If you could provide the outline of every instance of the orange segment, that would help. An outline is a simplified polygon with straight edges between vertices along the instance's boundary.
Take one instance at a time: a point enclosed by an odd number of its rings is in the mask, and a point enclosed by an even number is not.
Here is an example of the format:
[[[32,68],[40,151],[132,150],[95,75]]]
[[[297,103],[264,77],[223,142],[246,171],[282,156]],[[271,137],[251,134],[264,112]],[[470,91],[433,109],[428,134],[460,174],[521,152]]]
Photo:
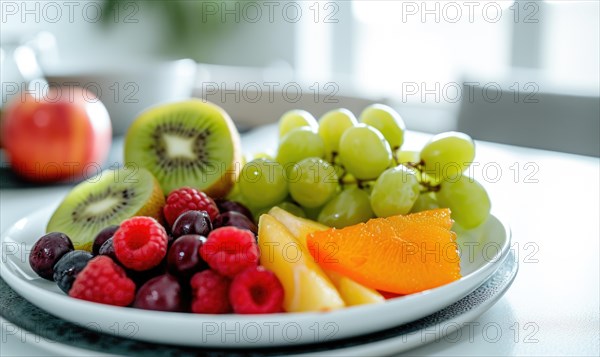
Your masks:
[[[388,217],[393,220],[398,219],[405,219],[412,222],[425,224],[426,223],[436,225],[443,228],[447,229],[451,229],[454,222],[451,217],[451,211],[447,208],[442,208],[440,209],[436,209],[424,211],[412,214],[405,216],[400,216]]]
[[[445,228],[448,224],[444,213],[423,214],[416,217],[406,216],[373,219],[367,222],[341,229],[333,229],[315,232],[307,236],[308,247],[317,262],[325,269],[335,271],[356,281],[370,288],[398,294],[409,294],[444,285],[460,278],[460,259],[458,255],[455,233]]]

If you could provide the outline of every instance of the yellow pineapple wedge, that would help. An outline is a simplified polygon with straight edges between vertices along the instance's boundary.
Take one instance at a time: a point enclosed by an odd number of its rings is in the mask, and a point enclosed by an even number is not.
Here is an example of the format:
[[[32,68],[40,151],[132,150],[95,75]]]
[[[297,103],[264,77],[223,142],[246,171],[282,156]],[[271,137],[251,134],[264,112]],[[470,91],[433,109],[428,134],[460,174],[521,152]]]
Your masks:
[[[344,307],[345,303],[332,283],[315,262],[309,252],[294,237],[287,228],[273,217],[267,214],[262,214],[259,220],[258,244],[261,252],[260,264],[274,273],[283,285],[284,291],[283,309],[288,312],[326,311]]]
[[[320,231],[329,229],[330,227],[314,221],[296,216],[281,208],[275,206],[267,213],[272,216],[286,227],[304,248],[307,248],[306,237],[309,234],[315,231]]]
[[[332,271],[324,270],[325,273],[337,289],[342,298],[347,306],[385,302],[385,298],[380,293],[373,289],[366,287],[347,277]],[[296,216],[278,207],[273,207],[269,212],[269,214],[283,224],[307,251],[306,236],[315,231],[320,231],[329,229],[329,227],[314,221]]]
[[[380,303],[385,301],[385,299],[380,293],[373,289],[366,287],[351,279],[336,272],[325,270],[324,271],[337,289],[347,306],[351,306],[367,304]]]

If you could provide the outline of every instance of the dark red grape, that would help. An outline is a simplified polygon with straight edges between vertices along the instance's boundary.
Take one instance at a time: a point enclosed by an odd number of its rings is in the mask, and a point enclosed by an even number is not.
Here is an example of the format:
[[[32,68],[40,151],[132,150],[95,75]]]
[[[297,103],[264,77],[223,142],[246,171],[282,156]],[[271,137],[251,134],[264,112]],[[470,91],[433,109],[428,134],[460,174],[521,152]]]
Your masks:
[[[184,311],[184,300],[182,296],[182,290],[178,279],[169,274],[163,274],[155,277],[146,282],[138,291],[133,306],[137,308],[149,310],[177,312]]]
[[[254,222],[250,220],[244,215],[238,212],[234,211],[230,211],[221,214],[213,221],[213,225],[214,229],[221,227],[229,226],[233,226],[242,229],[246,229],[252,232],[257,236],[258,229]]]
[[[188,279],[195,273],[208,268],[207,264],[201,257],[199,253],[200,247],[206,242],[206,238],[204,236],[196,235],[185,235],[180,237],[176,240],[168,251],[167,258],[168,269],[170,273],[184,280]]]
[[[104,255],[110,257],[114,261],[119,264],[114,248],[113,241],[112,237],[111,237],[102,245],[98,252],[98,255]]]
[[[212,229],[212,225],[209,214],[205,211],[187,211],[180,215],[173,224],[172,235],[175,240],[182,236],[192,234],[201,235],[206,237]]]
[[[93,257],[93,255],[86,251],[78,250],[74,250],[63,255],[54,266],[54,272],[53,277],[59,288],[64,292],[68,294],[76,277]]]
[[[74,250],[73,244],[68,236],[63,233],[56,232],[52,232],[41,237],[33,246],[29,259],[30,266],[40,277],[52,281],[54,272],[53,268],[57,261],[65,254]]]
[[[95,256],[99,254],[99,251],[103,244],[110,238],[111,238],[119,227],[119,226],[115,225],[111,225],[101,230],[96,236],[93,243],[92,250],[92,254]]]
[[[150,269],[143,271],[137,271],[130,269],[124,268],[128,277],[133,280],[137,287],[140,287],[151,279],[160,275],[167,273],[167,267],[166,256],[158,265]]]
[[[232,211],[240,213],[247,217],[250,221],[254,223],[254,218],[250,210],[246,206],[239,202],[222,199],[218,199],[214,201],[216,202],[218,208],[221,213],[230,212]]]

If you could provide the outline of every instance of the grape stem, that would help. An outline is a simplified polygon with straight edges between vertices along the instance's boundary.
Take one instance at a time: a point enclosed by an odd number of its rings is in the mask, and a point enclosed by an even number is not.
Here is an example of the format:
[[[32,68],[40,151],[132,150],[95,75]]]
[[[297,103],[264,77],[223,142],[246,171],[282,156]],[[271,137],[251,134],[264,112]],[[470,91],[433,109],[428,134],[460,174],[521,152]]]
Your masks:
[[[356,179],[358,180],[356,180],[357,186],[358,188],[363,189],[365,188],[364,185],[365,182],[361,180]]]
[[[441,186],[440,184],[435,185],[423,178],[425,176],[423,175],[425,166],[425,162],[422,160],[419,162],[411,162],[403,163],[407,166],[421,173],[419,176],[419,183],[424,189],[420,193],[437,192],[440,190]]]
[[[374,184],[375,180],[360,180],[353,178],[349,179],[345,178],[347,177],[344,170],[344,176],[338,180],[341,186],[356,184],[358,188],[363,189],[367,189]]]
[[[400,163],[398,159],[398,155],[397,154],[400,147],[398,146],[392,149],[392,157],[394,162],[396,166],[399,165],[400,165]]]
[[[440,184],[433,184],[427,180],[422,178],[425,176],[423,174],[425,166],[424,160],[419,162],[406,162],[401,164],[421,173],[418,180],[422,188],[420,192],[422,193],[437,192],[440,190],[441,186]],[[362,189],[366,189],[374,183],[376,179],[370,180],[359,180],[354,178],[348,179],[347,176],[347,171],[343,165],[338,165],[333,162],[337,153],[333,152],[332,157],[332,165],[335,165],[341,168],[342,172],[338,180],[340,185],[343,187],[349,185],[356,184],[358,188]],[[401,165],[398,162],[397,158],[394,154],[394,159],[397,165]]]
[[[331,156],[331,160],[330,162],[333,166],[335,163],[335,159],[336,159],[338,155],[337,151],[332,151]]]
[[[424,167],[425,162],[421,160],[420,162],[409,162],[403,163],[403,164],[420,172],[422,172]]]
[[[361,189],[369,189],[373,185],[376,180],[356,180],[357,187]]]
[[[420,191],[422,192],[420,193],[437,192],[440,190],[441,186],[442,185],[434,185],[427,181],[423,181],[421,180],[420,179],[419,184],[426,189]]]

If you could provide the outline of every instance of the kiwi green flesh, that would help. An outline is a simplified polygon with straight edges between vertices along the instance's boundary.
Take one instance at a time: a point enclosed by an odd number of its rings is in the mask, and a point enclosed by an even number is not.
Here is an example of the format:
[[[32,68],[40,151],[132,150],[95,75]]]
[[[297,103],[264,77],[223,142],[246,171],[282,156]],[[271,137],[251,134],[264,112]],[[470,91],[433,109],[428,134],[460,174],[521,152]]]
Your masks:
[[[49,222],[47,228],[48,232],[54,231],[66,233],[71,239],[77,249],[88,249],[99,231],[109,225],[119,225],[122,221],[135,215],[150,199],[154,188],[154,182],[150,173],[143,169],[105,170],[99,177],[93,178],[76,186],[66,197],[54,213]]]
[[[174,189],[186,186],[194,187],[202,190],[213,185],[225,173],[230,169],[234,154],[232,135],[230,128],[220,112],[186,103],[187,105],[172,104],[161,108],[149,111],[141,116],[141,123],[135,123],[127,135],[125,145],[125,159],[128,164],[132,163],[148,169],[158,180],[166,195]]]

